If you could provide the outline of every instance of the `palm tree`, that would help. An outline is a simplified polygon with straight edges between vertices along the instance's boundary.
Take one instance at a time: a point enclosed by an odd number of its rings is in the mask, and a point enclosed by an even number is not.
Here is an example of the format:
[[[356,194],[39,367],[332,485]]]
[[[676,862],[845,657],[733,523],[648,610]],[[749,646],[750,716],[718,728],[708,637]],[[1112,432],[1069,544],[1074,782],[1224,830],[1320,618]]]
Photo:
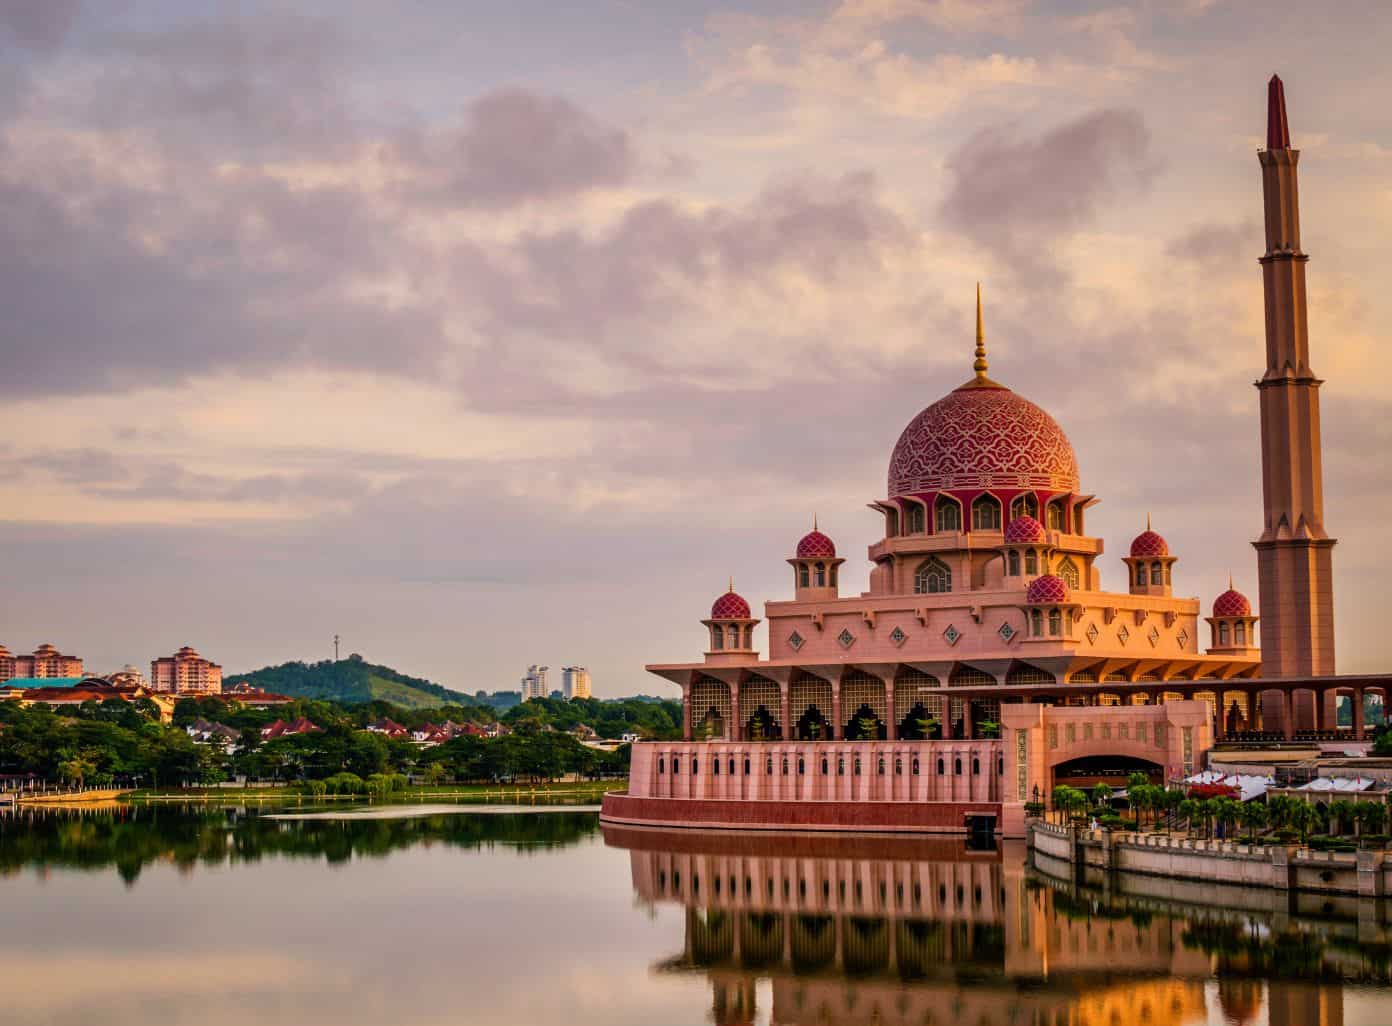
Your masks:
[[[1329,805],[1330,821],[1330,834],[1342,834],[1346,824],[1355,824],[1356,819],[1355,804],[1345,799],[1337,799]]]
[[[1217,821],[1224,829],[1225,838],[1229,832],[1228,828],[1240,818],[1241,804],[1232,798],[1226,797],[1221,797],[1214,800],[1214,814]]]
[[[1356,813],[1364,829],[1368,834],[1377,835],[1382,834],[1388,819],[1388,806],[1381,800],[1358,803]]]
[[[1269,819],[1272,825],[1278,829],[1291,826],[1293,821],[1294,813],[1301,800],[1286,794],[1272,796],[1268,802]]]
[[[1242,804],[1238,812],[1238,817],[1242,825],[1248,829],[1248,843],[1254,843],[1257,828],[1264,826],[1269,817],[1267,807],[1255,801],[1252,801]]]
[[[1194,821],[1199,816],[1201,803],[1197,800],[1185,797],[1177,804],[1176,811],[1186,822],[1186,833],[1192,834],[1194,827]]]
[[[1106,784],[1102,782],[1098,782],[1094,787],[1091,794],[1093,805],[1100,807],[1105,807],[1109,808],[1112,795],[1112,789]]]
[[[1303,845],[1310,831],[1320,819],[1320,814],[1313,804],[1307,800],[1301,799],[1296,802],[1291,812],[1291,825],[1299,831],[1300,839]]]

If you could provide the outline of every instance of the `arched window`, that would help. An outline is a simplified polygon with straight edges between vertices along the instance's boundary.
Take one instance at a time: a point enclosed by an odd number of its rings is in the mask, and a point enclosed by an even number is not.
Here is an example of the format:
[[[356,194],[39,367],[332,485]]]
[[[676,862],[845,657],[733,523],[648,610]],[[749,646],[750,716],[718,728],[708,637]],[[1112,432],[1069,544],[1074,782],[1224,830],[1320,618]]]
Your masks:
[[[972,505],[972,531],[998,531],[1001,527],[1001,504],[993,497],[986,494],[977,498]]]
[[[826,587],[826,569],[824,563],[818,562],[815,566],[815,575],[816,587]]]
[[[1050,636],[1057,636],[1061,634],[1062,628],[1062,618],[1059,608],[1052,608],[1049,612],[1049,632]]]
[[[1029,516],[1038,519],[1038,504],[1036,496],[1032,493],[1025,493],[1016,497],[1011,504],[1011,520],[1023,516]]]
[[[1066,557],[1059,563],[1057,574],[1062,579],[1069,589],[1076,590],[1080,588],[1080,576],[1078,567],[1071,557]]]
[[[659,757],[658,764],[658,775],[665,775],[665,757]]]
[[[1043,636],[1043,627],[1042,614],[1039,609],[1034,609],[1030,611],[1031,628],[1031,634],[1036,637]]]
[[[945,496],[938,496],[935,505],[935,531],[940,532],[956,532],[961,530],[961,507],[955,500]]]
[[[845,762],[843,757],[838,757],[837,770],[837,776],[845,776]]]
[[[799,586],[805,588],[810,586],[810,575],[808,566],[804,563],[799,565],[798,574],[798,578]]]
[[[711,641],[713,650],[720,650],[724,648],[724,631],[722,626],[718,625],[711,626]]]
[[[973,758],[972,760],[971,769],[972,775],[980,775],[980,763],[978,758]]]
[[[753,647],[752,642],[753,625],[746,625],[744,628],[744,647],[748,649]]]
[[[1061,500],[1055,500],[1046,505],[1046,527],[1051,530],[1065,531],[1065,509]]]
[[[740,630],[738,625],[730,625],[728,628],[728,648],[736,649],[740,647]]]
[[[1239,646],[1245,646],[1247,642],[1246,633],[1246,626],[1244,622],[1240,621],[1234,624],[1234,633],[1235,643]]]
[[[773,775],[773,759],[769,756],[766,760],[766,764],[765,771],[766,775]]]
[[[945,762],[942,758],[938,758],[936,764],[936,769],[937,775],[944,775],[945,771]]]
[[[789,760],[784,756],[781,763],[781,774],[785,776],[789,774]]]
[[[1151,585],[1162,585],[1164,582],[1164,574],[1162,564],[1158,561],[1151,564],[1150,581]]]
[[[885,765],[885,760],[883,757],[879,757],[877,765],[877,775],[885,775],[886,766]]]
[[[1142,563],[1136,565],[1136,584],[1139,586],[1145,586],[1147,583],[1147,575],[1146,566]]]
[[[1219,642],[1220,646],[1225,646],[1229,645],[1230,641],[1229,625],[1225,622],[1221,622],[1218,626],[1219,638]]]
[[[1011,549],[1008,554],[1008,576],[1019,576],[1020,572],[1020,564],[1019,553],[1017,550]]]
[[[1025,571],[1026,575],[1034,575],[1039,572],[1038,561],[1036,550],[1032,549],[1025,550],[1024,563]]]
[[[913,757],[911,764],[911,775],[917,776],[920,772],[920,767],[919,758]]]
[[[950,592],[952,588],[951,569],[943,562],[935,557],[921,564],[915,575],[914,590],[915,594],[933,594]]]
[[[800,757],[797,763],[797,771],[798,775],[805,775],[805,763],[804,759]]]
[[[712,775],[720,775],[720,763],[718,758],[712,759]]]
[[[902,758],[896,756],[895,763],[895,775],[897,776],[902,775]]]
[[[954,758],[954,775],[962,775],[962,762],[960,758]]]
[[[699,760],[695,757],[692,758],[691,775],[698,775],[699,771]]]
[[[827,758],[823,757],[821,761],[821,774],[825,776],[829,774],[829,764]]]
[[[924,507],[916,502],[908,505],[905,515],[906,533],[915,534],[924,533],[926,529],[926,521]]]

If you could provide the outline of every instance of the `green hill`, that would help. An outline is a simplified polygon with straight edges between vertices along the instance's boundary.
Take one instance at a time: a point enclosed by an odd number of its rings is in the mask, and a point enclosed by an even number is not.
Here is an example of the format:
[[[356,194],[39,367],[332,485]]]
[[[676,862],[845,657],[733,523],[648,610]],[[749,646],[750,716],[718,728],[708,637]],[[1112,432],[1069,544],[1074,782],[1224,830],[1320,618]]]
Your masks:
[[[435,707],[444,704],[471,706],[478,704],[472,697],[423,679],[411,677],[387,667],[368,663],[356,653],[338,662],[327,660],[316,663],[293,662],[229,676],[224,683],[225,689],[243,681],[258,689],[298,698],[327,699],[347,704],[377,700],[387,701],[405,708]]]

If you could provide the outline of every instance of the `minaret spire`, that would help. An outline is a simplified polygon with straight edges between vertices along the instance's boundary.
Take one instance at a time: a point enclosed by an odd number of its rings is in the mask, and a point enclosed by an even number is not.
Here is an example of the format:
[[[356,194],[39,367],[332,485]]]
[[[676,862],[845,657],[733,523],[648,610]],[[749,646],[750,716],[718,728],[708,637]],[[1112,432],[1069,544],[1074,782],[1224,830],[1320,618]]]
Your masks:
[[[1265,313],[1266,368],[1259,382],[1264,520],[1262,533],[1256,543],[1262,624],[1262,678],[1333,675],[1335,671],[1332,584],[1332,540],[1324,526],[1319,391],[1321,382],[1311,367],[1307,306],[1306,269],[1308,258],[1301,246],[1297,168],[1301,151],[1292,148],[1285,93],[1279,75],[1268,81],[1267,147],[1257,153],[1262,170],[1266,251],[1261,258]],[[1294,701],[1296,729],[1316,726],[1307,697]]]

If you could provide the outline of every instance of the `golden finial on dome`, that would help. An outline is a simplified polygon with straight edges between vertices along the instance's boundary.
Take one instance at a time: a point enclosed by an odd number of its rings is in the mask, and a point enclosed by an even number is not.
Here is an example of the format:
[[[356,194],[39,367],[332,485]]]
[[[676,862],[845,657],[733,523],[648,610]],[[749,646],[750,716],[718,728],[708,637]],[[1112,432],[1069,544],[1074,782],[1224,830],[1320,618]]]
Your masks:
[[[1149,531],[1152,529],[1151,524],[1151,515],[1149,511],[1147,514],[1146,530]]]
[[[813,531],[819,531],[818,524],[817,515],[814,511],[814,518]]]
[[[729,578],[729,582],[728,589],[729,593],[734,593],[733,583],[733,579],[732,574]]]
[[[1232,573],[1230,570],[1229,575],[1229,579],[1228,590],[1230,591],[1234,590],[1234,585]]]
[[[988,367],[984,342],[984,334],[980,283],[978,281],[976,289],[976,339],[975,358],[973,366],[977,381],[983,383],[987,381],[986,374]]]

